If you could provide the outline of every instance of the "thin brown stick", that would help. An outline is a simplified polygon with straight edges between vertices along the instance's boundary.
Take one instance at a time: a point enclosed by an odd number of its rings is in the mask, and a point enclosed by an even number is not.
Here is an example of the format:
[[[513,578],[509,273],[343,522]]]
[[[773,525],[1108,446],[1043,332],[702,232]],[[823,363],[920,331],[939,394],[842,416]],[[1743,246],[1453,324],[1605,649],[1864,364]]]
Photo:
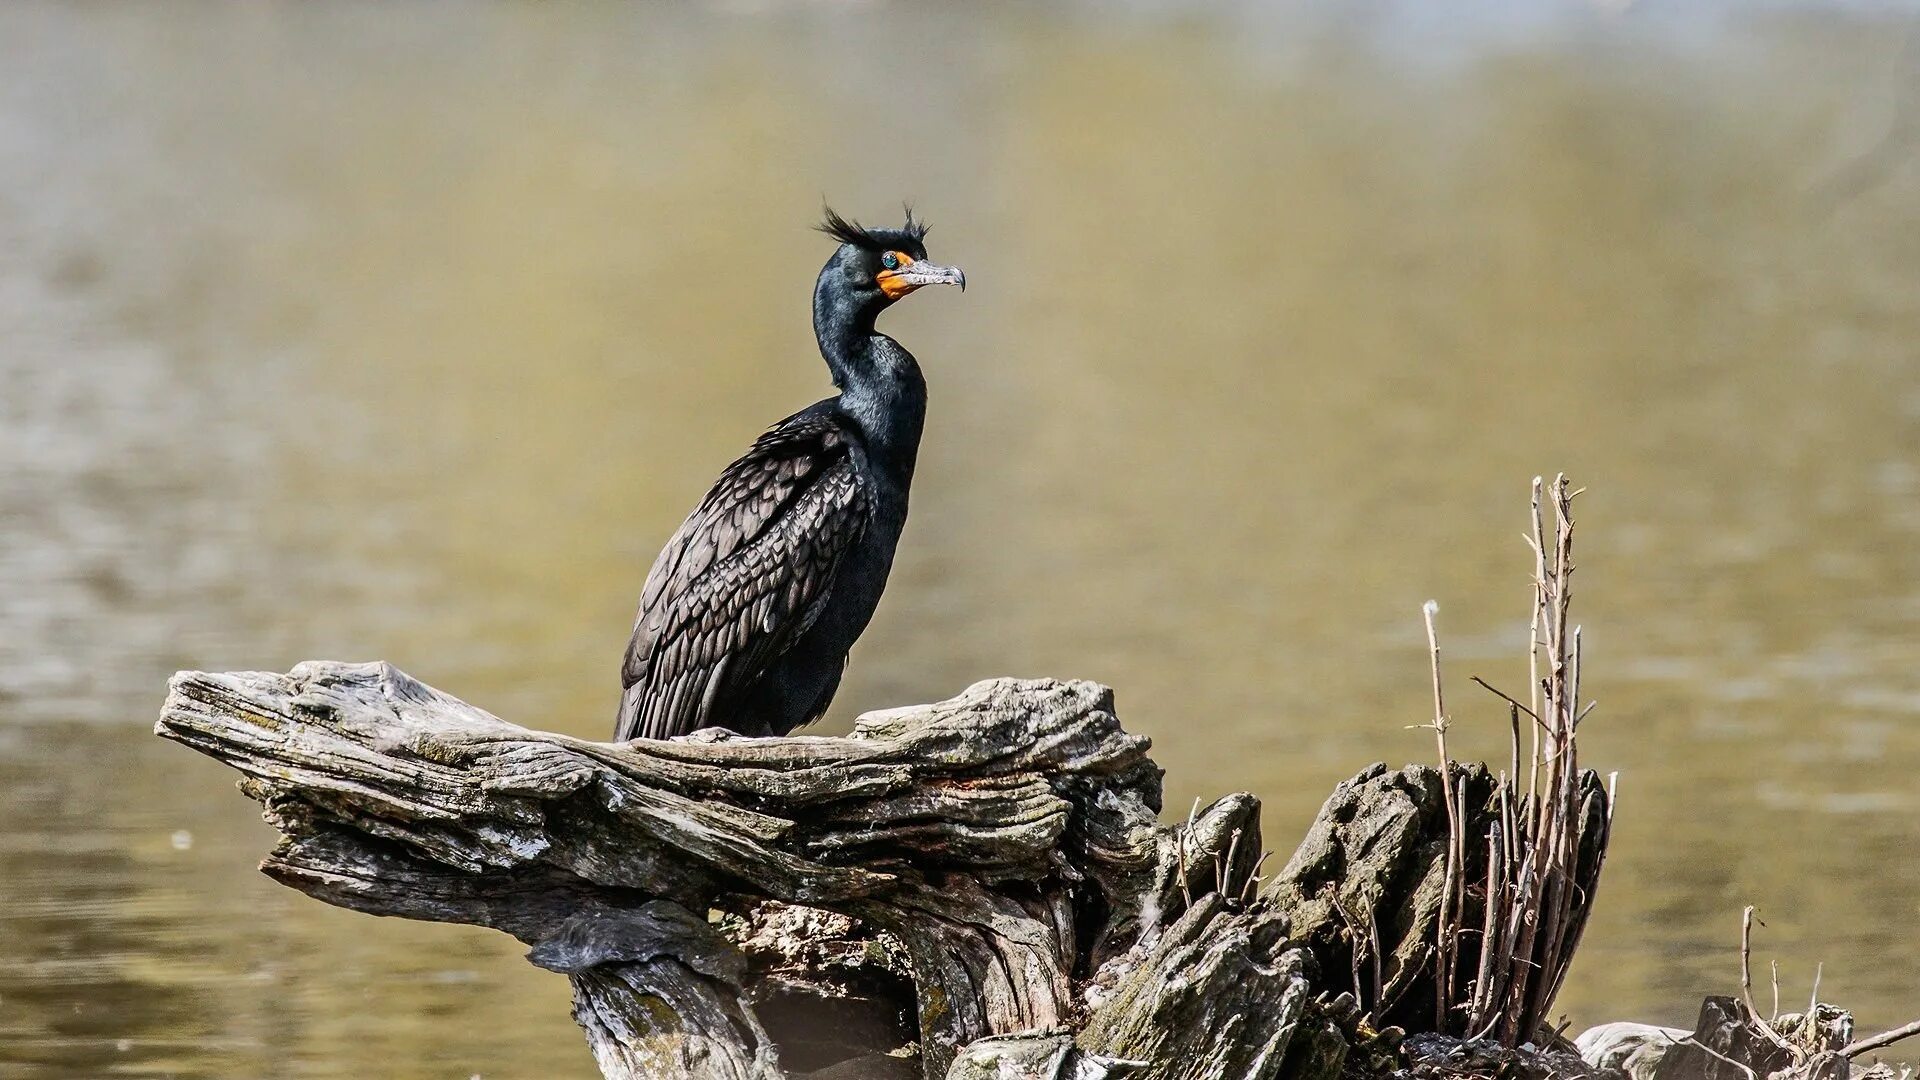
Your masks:
[[[1845,1056],[1850,1058],[1883,1048],[1894,1043],[1920,1034],[1920,1019],[1916,1021],[1888,1031],[1853,1042],[1840,1051]]]
[[[1377,1009],[1384,994],[1383,963],[1383,950],[1380,938],[1376,908],[1370,907],[1368,911],[1368,925],[1373,983],[1373,992],[1371,1009]]]
[[[1494,963],[1501,946],[1498,921],[1499,903],[1503,880],[1504,841],[1500,824],[1496,820],[1489,835],[1488,852],[1488,867],[1479,960],[1471,1002],[1469,1029],[1478,1028],[1485,1024],[1487,1013],[1491,1011]]]
[[[1187,847],[1191,838],[1200,799],[1196,796],[1193,802],[1184,828],[1179,833],[1176,843],[1176,854],[1177,870],[1184,906],[1183,910],[1192,908],[1193,900],[1188,882],[1189,868]]]
[[[1232,832],[1228,847],[1223,858],[1216,858],[1216,891],[1225,899],[1230,899],[1233,895],[1228,889],[1234,861],[1242,834],[1242,829],[1237,827]]]
[[[1533,709],[1493,686],[1478,675],[1470,676],[1470,680],[1507,702],[1516,709],[1525,713],[1539,723],[1540,719]]]
[[[1675,1040],[1675,1044],[1689,1044],[1703,1051],[1713,1057],[1740,1070],[1751,1080],[1758,1080],[1757,1074],[1752,1068],[1721,1053],[1701,1042],[1691,1034],[1682,1039]]]
[[[1804,1058],[1804,1052],[1785,1037],[1776,1026],[1778,1015],[1778,996],[1777,965],[1774,976],[1774,1016],[1767,1020],[1760,1019],[1751,996],[1749,962],[1751,925],[1754,920],[1755,908],[1749,904],[1744,911],[1742,933],[1742,979],[1743,993],[1749,1016],[1748,1026],[1788,1053],[1796,1062]]]
[[[1535,556],[1534,585],[1534,609],[1532,614],[1530,660],[1530,682],[1533,705],[1532,711],[1537,717],[1544,712],[1539,662],[1540,653],[1545,644],[1544,592],[1546,579],[1546,562],[1544,540],[1544,527],[1541,504],[1543,489],[1543,477],[1537,476],[1533,479],[1531,501],[1532,533],[1529,541]],[[1530,776],[1528,793],[1531,804],[1537,793],[1537,772]],[[1532,760],[1538,762],[1540,734],[1537,730],[1533,733]]]
[[[1743,909],[1740,958],[1741,974],[1741,989],[1749,1014],[1757,1018],[1759,1013],[1752,997],[1752,983],[1750,962],[1751,954],[1751,933],[1756,909],[1751,904]]]
[[[1457,936],[1453,923],[1460,916],[1453,903],[1461,868],[1462,826],[1456,810],[1451,762],[1446,740],[1448,721],[1445,707],[1435,620],[1439,604],[1430,598],[1422,608],[1429,645],[1434,707],[1434,723],[1443,795],[1448,819],[1448,843],[1441,901],[1436,930],[1437,991],[1435,1000],[1436,1024],[1440,1030],[1447,1030],[1447,1010],[1453,999]]]
[[[1259,885],[1262,879],[1260,872],[1271,854],[1270,850],[1261,853],[1243,885],[1239,898],[1242,904],[1250,903],[1252,899],[1257,893]]]
[[[1365,1006],[1365,996],[1361,981],[1362,959],[1361,952],[1363,945],[1360,936],[1358,923],[1339,900],[1336,884],[1328,883],[1328,892],[1331,905],[1347,929],[1350,947],[1350,965],[1353,990],[1356,1001]]]
[[[1765,1021],[1760,1018],[1751,994],[1751,973],[1750,969],[1751,933],[1757,909],[1751,904],[1743,909],[1741,944],[1741,979],[1742,995],[1747,1011],[1747,1026],[1786,1052],[1797,1062],[1804,1056],[1801,1051],[1785,1038],[1773,1024],[1778,1016],[1778,987],[1776,966],[1774,983],[1775,1007],[1773,1018]]]
[[[1500,778],[1498,823],[1501,828],[1504,840],[1503,857],[1505,861],[1502,878],[1505,884],[1505,868],[1513,866],[1516,860],[1515,815],[1513,808],[1513,786],[1518,776],[1517,759],[1518,737],[1516,722],[1514,729],[1513,742],[1515,758],[1513,770]],[[1517,710],[1511,714],[1517,718]]]

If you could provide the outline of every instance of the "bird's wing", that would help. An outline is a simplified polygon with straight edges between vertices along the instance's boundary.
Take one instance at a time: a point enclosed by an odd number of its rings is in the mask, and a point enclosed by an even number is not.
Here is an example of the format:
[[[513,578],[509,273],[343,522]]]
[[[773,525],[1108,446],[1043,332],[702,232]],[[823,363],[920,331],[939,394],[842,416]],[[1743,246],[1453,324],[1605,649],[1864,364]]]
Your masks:
[[[802,635],[819,614],[840,559],[866,529],[871,493],[854,466],[846,434],[831,416],[801,413],[774,427],[725,472],[660,553],[648,577],[623,668],[623,695],[615,739],[671,737],[722,721],[734,698]]]

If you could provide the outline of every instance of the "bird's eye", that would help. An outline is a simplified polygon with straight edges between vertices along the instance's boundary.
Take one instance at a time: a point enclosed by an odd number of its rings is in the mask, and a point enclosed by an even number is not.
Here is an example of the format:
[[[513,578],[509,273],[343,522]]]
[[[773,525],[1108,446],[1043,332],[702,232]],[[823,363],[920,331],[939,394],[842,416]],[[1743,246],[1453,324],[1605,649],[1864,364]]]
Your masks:
[[[882,257],[881,261],[884,267],[888,270],[893,270],[898,268],[900,264],[899,256],[893,252],[886,252]]]

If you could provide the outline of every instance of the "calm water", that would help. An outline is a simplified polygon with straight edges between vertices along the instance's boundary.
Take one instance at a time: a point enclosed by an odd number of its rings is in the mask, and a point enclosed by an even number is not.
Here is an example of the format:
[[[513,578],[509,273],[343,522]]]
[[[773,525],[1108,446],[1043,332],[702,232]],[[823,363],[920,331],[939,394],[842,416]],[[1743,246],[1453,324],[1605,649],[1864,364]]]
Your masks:
[[[1526,481],[1558,467],[1587,484],[1577,606],[1589,639],[1589,761],[1621,773],[1622,804],[1604,892],[1563,1005],[1575,1022],[1690,1019],[1701,993],[1733,987],[1740,906],[1762,907],[1760,950],[1798,1001],[1823,961],[1825,991],[1875,1029],[1920,1012],[1920,367],[1920,168],[1906,142],[1920,101],[1906,11],[1881,7],[1445,5],[1333,4],[1281,12],[1139,5],[1118,23],[1077,7],[560,8],[6,5],[0,26],[0,1076],[591,1076],[559,979],[529,968],[502,936],[347,915],[276,887],[252,871],[272,837],[223,770],[149,734],[171,670],[284,667],[306,657],[383,658],[519,722],[593,736],[608,730],[631,607],[653,552],[718,469],[765,424],[825,393],[806,323],[820,194],[871,218],[912,197],[974,289],[915,298],[888,320],[927,365],[934,400],[913,518],[888,600],[853,662],[831,729],[867,708],[940,697],[996,673],[1083,675],[1117,686],[1123,721],[1155,738],[1173,805],[1239,788],[1266,798],[1269,841],[1288,849],[1330,786],[1368,761],[1428,758],[1421,600],[1437,597],[1467,753],[1503,753],[1504,714],[1466,693],[1469,673],[1523,684]]]

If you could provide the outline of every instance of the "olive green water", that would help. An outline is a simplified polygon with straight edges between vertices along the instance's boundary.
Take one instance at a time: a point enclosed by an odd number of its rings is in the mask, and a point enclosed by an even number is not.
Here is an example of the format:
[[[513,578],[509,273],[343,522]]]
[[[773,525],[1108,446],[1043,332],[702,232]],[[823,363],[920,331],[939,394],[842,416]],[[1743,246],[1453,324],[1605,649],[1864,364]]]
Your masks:
[[[995,673],[1082,675],[1117,686],[1123,722],[1154,737],[1172,806],[1242,788],[1266,799],[1269,842],[1288,849],[1332,784],[1369,761],[1430,758],[1421,600],[1439,598],[1463,753],[1504,756],[1504,716],[1465,677],[1523,685],[1526,481],[1558,466],[1585,483],[1577,609],[1588,639],[1587,762],[1621,774],[1614,855],[1563,1006],[1577,1025],[1613,1018],[1686,1021],[1702,993],[1733,987],[1740,906],[1762,907],[1759,950],[1797,1001],[1824,961],[1823,992],[1878,1028],[1920,1013],[1920,367],[1920,167],[1908,155],[1907,15],[1876,8],[1417,6],[1137,7],[1118,21],[1079,7],[560,8],[16,5],[0,8],[0,1077],[588,1077],[561,979],[534,971],[496,934],[351,916],[276,887],[252,871],[272,836],[222,769],[149,735],[166,676],[177,667],[282,669],[305,657],[383,658],[512,719],[587,736],[607,731],[631,606],[658,542],[761,426],[825,393],[806,298],[826,246],[804,228],[822,196],[873,218],[910,196],[934,223],[933,255],[967,267],[972,289],[914,297],[886,323],[925,364],[934,395],[913,515],[888,599],[855,657],[829,729],[867,708],[938,698]]]

